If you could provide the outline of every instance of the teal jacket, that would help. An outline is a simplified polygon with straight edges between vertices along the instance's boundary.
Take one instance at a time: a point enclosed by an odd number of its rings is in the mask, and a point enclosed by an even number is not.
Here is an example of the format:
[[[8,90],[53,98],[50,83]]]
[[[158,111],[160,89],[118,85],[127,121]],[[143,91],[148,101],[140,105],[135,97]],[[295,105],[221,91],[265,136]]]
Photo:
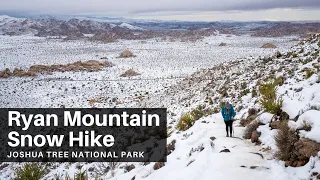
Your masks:
[[[226,121],[232,120],[232,116],[233,118],[236,114],[232,105],[230,103],[230,108],[228,112],[224,105],[222,108],[222,111],[221,112],[225,122]]]

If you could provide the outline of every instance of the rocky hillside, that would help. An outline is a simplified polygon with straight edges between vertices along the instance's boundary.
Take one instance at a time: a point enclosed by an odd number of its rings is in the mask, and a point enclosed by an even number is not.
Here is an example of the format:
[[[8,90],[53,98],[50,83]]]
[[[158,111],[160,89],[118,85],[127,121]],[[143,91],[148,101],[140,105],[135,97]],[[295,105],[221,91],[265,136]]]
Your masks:
[[[276,52],[273,57],[248,58],[225,63],[210,69],[204,69],[183,80],[162,94],[157,94],[141,105],[145,107],[168,107],[168,111],[171,121],[168,126],[172,134],[170,139],[178,142],[184,140],[178,138],[180,133],[198,139],[191,134],[195,133],[195,128],[200,131],[206,131],[198,127],[203,123],[217,123],[222,120],[220,116],[220,108],[226,100],[233,104],[237,113],[236,119],[240,121],[238,127],[245,127],[244,131],[236,130],[241,132],[238,137],[251,140],[251,142],[261,147],[259,153],[267,155],[272,162],[277,162],[276,167],[285,175],[273,174],[278,179],[320,179],[320,162],[319,158],[320,146],[320,123],[318,118],[320,111],[320,35],[314,35],[293,47],[287,52]],[[201,116],[218,113],[208,119]],[[273,179],[266,175],[263,179]],[[300,168],[284,168],[288,166]],[[259,167],[262,169],[267,167]]]
[[[276,37],[292,35],[306,35],[310,33],[320,33],[320,23],[282,23],[269,27],[260,27],[252,29],[255,33],[252,34],[252,36],[265,37]]]
[[[7,35],[14,35],[33,34],[36,36],[44,37],[49,36],[61,36],[78,37],[82,37],[86,34],[93,34],[107,32],[111,32],[117,35],[123,33],[123,31],[132,33],[132,36],[134,31],[141,31],[141,29],[136,29],[128,28],[128,26],[119,25],[112,25],[106,22],[98,22],[91,20],[87,20],[71,19],[67,21],[50,18],[51,19],[37,19],[15,18],[3,15],[0,18],[0,34]]]

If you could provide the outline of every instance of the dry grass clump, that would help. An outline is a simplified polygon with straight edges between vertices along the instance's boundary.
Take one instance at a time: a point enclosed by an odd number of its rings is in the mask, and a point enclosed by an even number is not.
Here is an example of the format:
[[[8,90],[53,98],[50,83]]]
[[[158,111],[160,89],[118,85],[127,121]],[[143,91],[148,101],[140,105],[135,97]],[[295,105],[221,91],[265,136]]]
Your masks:
[[[141,74],[137,72],[132,69],[128,69],[130,70],[127,70],[119,76],[122,77],[126,77],[137,76]]]
[[[252,122],[248,125],[247,125],[243,135],[243,138],[248,139],[250,139],[252,135],[253,132],[256,131],[260,124],[258,121],[254,121]]]
[[[298,154],[295,149],[295,143],[299,141],[299,137],[297,133],[288,126],[288,121],[282,121],[277,132],[275,136],[276,145],[278,150],[277,151],[275,155],[279,160],[288,161],[290,160],[293,161],[297,160],[298,156],[296,155]]]
[[[276,48],[276,46],[274,44],[270,43],[266,43],[262,45],[261,48]]]
[[[125,58],[136,57],[131,51],[127,49],[128,50],[124,50],[120,55],[119,58]]]

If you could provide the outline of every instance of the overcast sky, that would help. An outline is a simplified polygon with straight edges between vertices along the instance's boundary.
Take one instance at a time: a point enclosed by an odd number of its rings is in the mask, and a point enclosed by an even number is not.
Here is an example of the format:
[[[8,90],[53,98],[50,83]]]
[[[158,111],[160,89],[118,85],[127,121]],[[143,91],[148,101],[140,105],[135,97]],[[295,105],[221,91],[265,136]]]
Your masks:
[[[0,11],[5,12],[13,12],[31,14],[68,15],[88,15],[107,16],[118,17],[141,18],[152,19],[175,20],[191,20],[195,21],[199,20],[206,21],[229,20],[240,21],[273,20],[284,20],[288,21],[295,20],[320,20],[320,0],[0,0]]]

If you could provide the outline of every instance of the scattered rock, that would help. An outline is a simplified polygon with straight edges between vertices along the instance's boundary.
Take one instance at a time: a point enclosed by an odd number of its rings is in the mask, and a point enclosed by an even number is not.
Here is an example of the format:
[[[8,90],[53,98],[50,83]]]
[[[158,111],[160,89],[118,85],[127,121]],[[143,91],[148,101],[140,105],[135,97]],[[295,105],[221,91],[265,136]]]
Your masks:
[[[129,172],[135,168],[136,167],[132,164],[130,165],[125,166],[125,170],[128,172]]]
[[[269,126],[272,128],[270,129],[279,129],[281,122],[279,121],[275,121],[271,122]]]
[[[254,143],[258,142],[260,140],[258,140],[260,136],[260,132],[259,134],[256,130],[252,133],[251,138],[251,142]]]
[[[298,87],[300,88],[295,88],[294,91],[297,92],[301,92],[303,89],[303,87]]]
[[[132,69],[130,69],[124,72],[124,73],[119,76],[121,77],[128,77],[140,75],[140,73],[138,73]]]
[[[279,116],[279,120],[282,121],[289,120],[289,116],[286,112],[281,110],[279,113],[280,114],[276,114]]]
[[[291,161],[285,161],[285,167],[292,166],[293,162]]]
[[[276,59],[277,58],[280,58],[282,55],[278,50],[275,54]]]
[[[227,153],[231,151],[228,149],[223,149],[225,150],[221,150],[220,153],[224,152]]]
[[[261,48],[276,48],[276,46],[274,44],[270,43],[266,43],[262,45]]]
[[[249,116],[245,119],[240,120],[240,125],[245,126],[246,126],[256,119],[257,117],[257,115],[253,115]]]
[[[166,165],[163,163],[165,162],[158,162],[154,164],[153,169],[156,170],[161,168]]]
[[[256,115],[258,112],[258,110],[254,108],[250,108],[248,111],[248,116]]]
[[[191,160],[187,165],[187,167],[192,163],[196,160]]]
[[[312,156],[317,156],[317,155],[320,150],[320,144],[316,142],[305,138],[300,138],[299,141],[294,144],[295,148],[297,149],[299,154],[298,158],[301,160],[307,160]]]
[[[126,58],[135,57],[135,56],[131,51],[127,49],[128,50],[125,50],[120,54],[119,58]]]
[[[89,173],[90,172],[93,172],[94,171],[94,167],[92,167],[88,168]]]
[[[218,45],[221,46],[226,46],[227,44],[223,42],[222,42]]]
[[[37,73],[46,73],[50,74],[55,71],[59,72],[74,71],[86,71],[90,72],[103,70],[101,69],[105,67],[109,67],[114,66],[109,62],[107,61],[101,62],[94,60],[88,60],[90,61],[86,61],[82,62],[80,61],[64,65],[31,65],[27,71],[25,71],[22,69],[15,68],[12,73],[11,73],[9,69],[7,67],[4,71],[0,71],[0,78],[6,78],[12,76],[22,77],[25,76],[36,76]]]
[[[213,141],[217,138],[213,136],[212,136],[209,138]]]
[[[134,175],[131,179],[131,180],[135,180],[135,176]]]
[[[2,163],[0,166],[0,170],[3,170],[5,168],[9,166],[10,165],[6,163]]]
[[[176,140],[174,140],[169,144],[167,146],[167,155],[171,154],[175,149],[175,146]]]
[[[264,157],[261,153],[251,152],[250,153],[258,155],[263,159],[264,159]]]

